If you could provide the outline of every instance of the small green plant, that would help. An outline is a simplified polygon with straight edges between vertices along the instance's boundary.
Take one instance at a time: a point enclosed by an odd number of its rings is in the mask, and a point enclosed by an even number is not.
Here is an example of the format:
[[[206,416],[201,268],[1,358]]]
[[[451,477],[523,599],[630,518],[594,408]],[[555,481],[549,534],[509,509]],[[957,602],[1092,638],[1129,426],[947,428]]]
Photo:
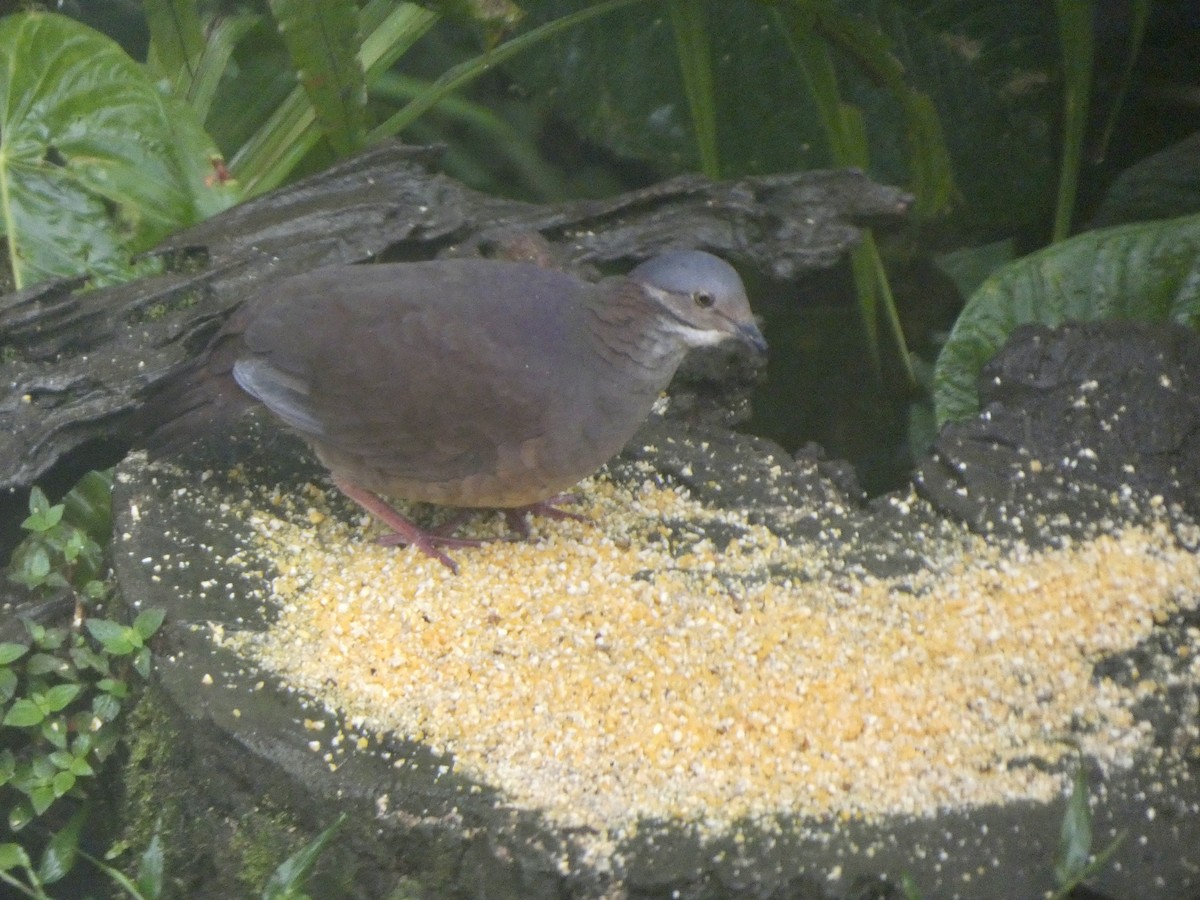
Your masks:
[[[46,892],[46,888],[63,877],[73,867],[77,857],[82,856],[87,859],[135,900],[155,900],[162,896],[163,878],[163,849],[157,830],[140,860],[136,876],[132,880],[120,871],[94,858],[77,847],[87,810],[81,808],[66,826],[53,835],[36,867],[25,847],[17,843],[0,843],[0,880],[25,896],[41,900],[52,900],[52,896]]]
[[[1072,788],[1061,826],[1059,844],[1054,869],[1055,881],[1058,887],[1048,900],[1069,900],[1074,890],[1105,867],[1125,839],[1126,832],[1120,832],[1107,847],[1093,857],[1091,853],[1093,840],[1092,820],[1088,799],[1088,784],[1084,768],[1084,760],[1080,758],[1073,777]],[[907,900],[923,900],[923,896],[911,874],[902,873],[900,884],[903,897]]]
[[[1088,801],[1088,788],[1083,759],[1080,758],[1074,775],[1072,792],[1068,801],[1061,828],[1060,841],[1054,872],[1058,889],[1050,900],[1068,900],[1075,888],[1104,868],[1125,839],[1126,832],[1119,833],[1109,845],[1092,858],[1091,854],[1093,841],[1092,819]]]
[[[121,740],[118,719],[130,696],[132,677],[147,678],[152,662],[147,642],[164,620],[160,610],[144,610],[128,625],[96,615],[110,590],[104,580],[107,570],[101,544],[110,531],[111,473],[90,472],[61,503],[52,505],[39,487],[30,491],[29,515],[21,525],[28,534],[13,554],[9,578],[27,587],[35,598],[50,601],[63,593],[72,604],[48,624],[23,617],[24,638],[0,642],[0,806],[9,832],[16,835],[68,797],[78,805],[87,798],[87,782],[96,776]],[[28,896],[41,896],[42,886],[60,880],[72,867],[85,811],[80,807],[37,854],[30,851],[40,838],[22,836],[22,843],[0,844],[0,878],[12,886],[14,870],[26,872],[20,887]],[[35,868],[32,857],[41,856]]]
[[[315,864],[329,842],[346,821],[347,815],[343,812],[335,821],[311,842],[289,857],[275,869],[261,893],[262,900],[311,900],[305,890],[305,886]]]
[[[43,491],[35,486],[31,492],[29,503],[30,514],[20,526],[30,534],[17,548],[12,559],[10,579],[34,591],[69,589],[76,591],[84,601],[98,602],[106,596],[106,587],[101,579],[103,556],[101,545],[85,528],[64,519],[66,504],[51,505]]]

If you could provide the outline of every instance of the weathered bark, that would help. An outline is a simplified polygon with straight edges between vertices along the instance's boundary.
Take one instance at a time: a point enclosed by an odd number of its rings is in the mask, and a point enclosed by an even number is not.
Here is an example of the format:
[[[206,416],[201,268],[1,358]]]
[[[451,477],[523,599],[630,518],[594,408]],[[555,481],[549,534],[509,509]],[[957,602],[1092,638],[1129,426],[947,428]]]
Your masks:
[[[482,195],[430,170],[436,151],[386,144],[311,178],[242,205],[169,239],[153,253],[164,260],[166,273],[119,286],[81,293],[81,278],[42,284],[0,299],[0,488],[25,487],[82,449],[101,443],[118,456],[154,424],[141,415],[146,399],[164,388],[205,346],[210,335],[244,297],[263,282],[326,265],[374,259],[413,260],[448,254],[490,254],[517,235],[541,235],[562,265],[578,267],[637,261],[669,246],[702,247],[775,279],[790,279],[807,270],[832,266],[859,238],[862,223],[898,219],[911,199],[900,190],[878,186],[856,170],[822,171],[715,183],[690,175],[610,199],[542,206]]]

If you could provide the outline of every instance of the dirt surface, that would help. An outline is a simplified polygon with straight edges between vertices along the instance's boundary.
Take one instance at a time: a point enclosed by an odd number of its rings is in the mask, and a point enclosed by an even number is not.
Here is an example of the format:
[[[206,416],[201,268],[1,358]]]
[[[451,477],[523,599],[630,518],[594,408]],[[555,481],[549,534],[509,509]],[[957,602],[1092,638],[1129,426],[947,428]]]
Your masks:
[[[580,507],[591,523],[535,522],[534,539],[458,550],[459,578],[412,552],[378,548],[360,515],[335,496],[295,441],[258,428],[218,454],[155,462],[131,456],[118,475],[118,573],[126,597],[168,610],[154,698],[171,727],[173,759],[156,780],[200,859],[229,855],[229,830],[187,824],[257,815],[312,834],[344,808],[354,819],[328,860],[357,896],[566,897],[880,897],[907,872],[926,897],[1034,897],[1050,889],[1065,793],[1081,747],[1095,816],[1096,850],[1126,833],[1111,863],[1090,883],[1107,897],[1193,898],[1200,868],[1200,571],[1193,511],[1196,431],[1186,424],[1200,393],[1194,335],[1178,331],[1091,329],[1022,334],[994,364],[981,422],[947,430],[914,489],[862,504],[841,469],[727,431],[654,420],[607,473],[582,485]],[[1081,346],[1116,340],[1127,352],[1118,368]],[[213,896],[230,887],[198,865],[196,895]],[[465,529],[500,536],[499,520],[480,516]],[[1038,376],[1014,388],[1035,351]]]

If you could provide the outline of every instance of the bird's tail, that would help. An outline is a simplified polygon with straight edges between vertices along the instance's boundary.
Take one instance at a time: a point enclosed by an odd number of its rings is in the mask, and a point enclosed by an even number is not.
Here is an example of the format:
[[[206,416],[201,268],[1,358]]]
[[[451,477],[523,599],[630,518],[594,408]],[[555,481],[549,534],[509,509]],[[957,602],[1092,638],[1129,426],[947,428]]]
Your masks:
[[[227,326],[213,340],[205,351],[178,368],[147,401],[141,411],[145,447],[152,456],[173,454],[198,441],[218,441],[228,437],[244,411],[257,403],[238,387],[231,373],[240,348],[240,336]]]

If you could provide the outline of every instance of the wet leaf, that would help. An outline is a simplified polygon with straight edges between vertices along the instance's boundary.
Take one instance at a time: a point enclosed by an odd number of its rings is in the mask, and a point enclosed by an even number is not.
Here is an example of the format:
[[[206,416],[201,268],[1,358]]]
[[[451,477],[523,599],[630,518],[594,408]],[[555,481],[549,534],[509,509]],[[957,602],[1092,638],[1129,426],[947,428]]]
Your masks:
[[[115,42],[77,22],[55,14],[23,13],[0,17],[0,174],[7,186],[0,228],[8,238],[10,265],[17,288],[51,277],[87,273],[104,282],[131,272],[130,254],[148,247],[174,229],[198,220],[202,209],[233,202],[234,196],[226,185],[203,185],[198,192],[196,173],[209,168],[216,153],[210,142],[196,140],[201,131],[181,105],[170,109],[145,69],[129,58]]]
[[[270,4],[299,80],[314,110],[319,128],[339,156],[349,155],[362,147],[365,136],[366,86],[363,68],[359,56],[358,12],[353,0],[270,0]]]
[[[934,395],[938,423],[969,418],[978,412],[978,395],[975,382],[984,365],[993,357],[1017,325],[1032,322],[1053,326],[1071,320],[1129,319],[1156,322],[1174,321],[1200,327],[1200,214],[1186,217],[1088,232],[1020,259],[998,270],[970,297],[938,359],[935,370]]]

